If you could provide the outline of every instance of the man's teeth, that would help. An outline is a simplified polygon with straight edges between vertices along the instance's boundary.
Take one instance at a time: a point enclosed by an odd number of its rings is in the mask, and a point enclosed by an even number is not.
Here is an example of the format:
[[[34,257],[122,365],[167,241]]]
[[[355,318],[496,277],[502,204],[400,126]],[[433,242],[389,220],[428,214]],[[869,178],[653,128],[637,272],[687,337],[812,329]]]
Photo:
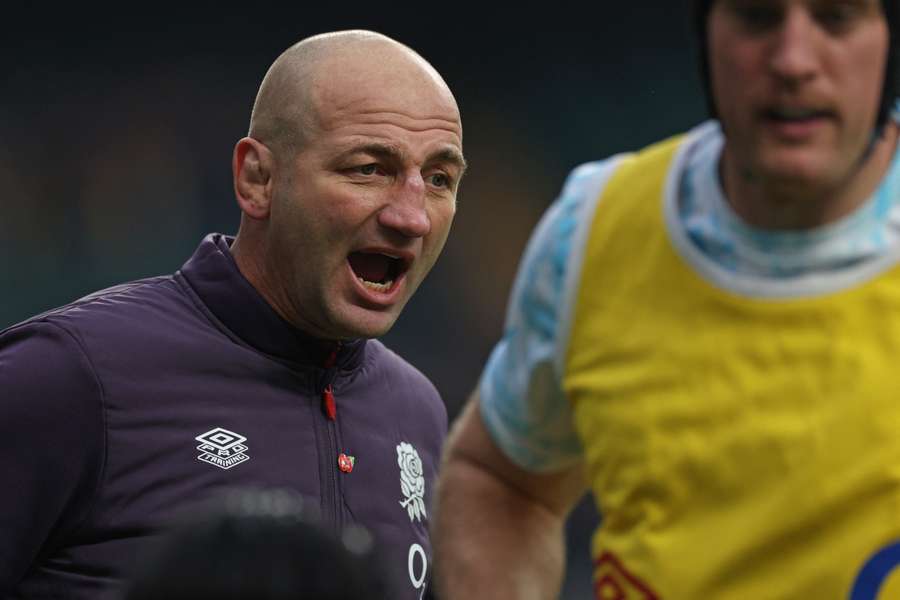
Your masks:
[[[364,279],[364,278],[357,276],[358,280],[366,287],[375,291],[383,292],[388,290],[393,284],[393,280],[388,280],[383,283],[372,282]]]

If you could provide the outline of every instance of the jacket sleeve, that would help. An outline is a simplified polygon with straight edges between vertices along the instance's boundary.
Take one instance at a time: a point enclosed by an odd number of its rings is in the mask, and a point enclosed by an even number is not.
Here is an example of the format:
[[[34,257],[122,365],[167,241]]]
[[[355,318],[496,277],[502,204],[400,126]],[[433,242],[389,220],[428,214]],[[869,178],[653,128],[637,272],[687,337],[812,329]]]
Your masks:
[[[0,597],[6,597],[33,565],[38,557],[57,549],[85,517],[98,484],[102,466],[104,443],[102,387],[79,341],[65,329],[49,322],[32,322],[0,332]]]

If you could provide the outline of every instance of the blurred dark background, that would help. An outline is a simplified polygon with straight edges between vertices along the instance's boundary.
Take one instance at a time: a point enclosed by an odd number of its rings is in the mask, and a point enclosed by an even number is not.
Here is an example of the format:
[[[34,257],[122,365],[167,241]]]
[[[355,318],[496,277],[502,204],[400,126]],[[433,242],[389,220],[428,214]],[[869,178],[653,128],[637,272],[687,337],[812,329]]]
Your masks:
[[[308,35],[336,29],[363,28],[378,30],[415,48],[441,72],[455,94],[463,114],[464,150],[471,167],[461,187],[456,220],[443,256],[385,341],[427,374],[440,389],[452,419],[476,382],[489,351],[501,333],[507,295],[528,233],[558,191],[567,172],[580,163],[639,147],[690,127],[705,117],[687,0],[594,3],[571,12],[544,6],[532,9],[422,5],[322,3],[249,4],[235,9],[203,2],[164,10],[158,5],[110,5],[102,10],[80,5],[6,8],[0,57],[0,328],[120,281],[172,272],[184,262],[206,232],[236,233],[239,217],[231,186],[230,160],[234,142],[245,134],[255,92],[268,66],[286,47]],[[570,565],[564,598],[590,597],[589,536],[596,516],[585,502],[570,520]]]

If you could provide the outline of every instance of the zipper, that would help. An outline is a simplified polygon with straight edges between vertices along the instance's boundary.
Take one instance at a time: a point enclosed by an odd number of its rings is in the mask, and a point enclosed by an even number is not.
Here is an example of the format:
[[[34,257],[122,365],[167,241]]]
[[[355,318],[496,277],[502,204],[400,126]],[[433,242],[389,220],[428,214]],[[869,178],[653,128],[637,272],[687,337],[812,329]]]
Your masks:
[[[320,411],[315,420],[317,429],[323,433],[327,443],[327,448],[319,454],[320,481],[322,482],[322,492],[321,507],[324,520],[335,531],[339,533],[343,526],[342,509],[339,476],[339,458],[341,454],[337,428],[337,405],[332,384],[337,375],[336,360],[341,347],[340,341],[322,364],[326,371],[317,391],[320,402]]]

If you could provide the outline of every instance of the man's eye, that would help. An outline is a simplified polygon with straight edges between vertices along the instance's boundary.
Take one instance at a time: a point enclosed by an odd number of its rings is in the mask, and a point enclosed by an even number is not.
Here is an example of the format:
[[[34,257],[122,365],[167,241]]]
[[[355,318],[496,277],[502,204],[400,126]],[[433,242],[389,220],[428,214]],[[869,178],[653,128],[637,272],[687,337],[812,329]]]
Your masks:
[[[432,185],[439,187],[449,187],[451,182],[449,177],[443,173],[436,173],[429,176],[429,180]]]
[[[359,173],[365,175],[373,175],[377,172],[378,168],[376,164],[372,163],[370,164],[362,165],[356,168]]]
[[[854,19],[860,12],[861,7],[848,2],[830,4],[823,7],[815,13],[815,19],[825,27],[833,31],[840,30],[849,26],[853,23]]]

